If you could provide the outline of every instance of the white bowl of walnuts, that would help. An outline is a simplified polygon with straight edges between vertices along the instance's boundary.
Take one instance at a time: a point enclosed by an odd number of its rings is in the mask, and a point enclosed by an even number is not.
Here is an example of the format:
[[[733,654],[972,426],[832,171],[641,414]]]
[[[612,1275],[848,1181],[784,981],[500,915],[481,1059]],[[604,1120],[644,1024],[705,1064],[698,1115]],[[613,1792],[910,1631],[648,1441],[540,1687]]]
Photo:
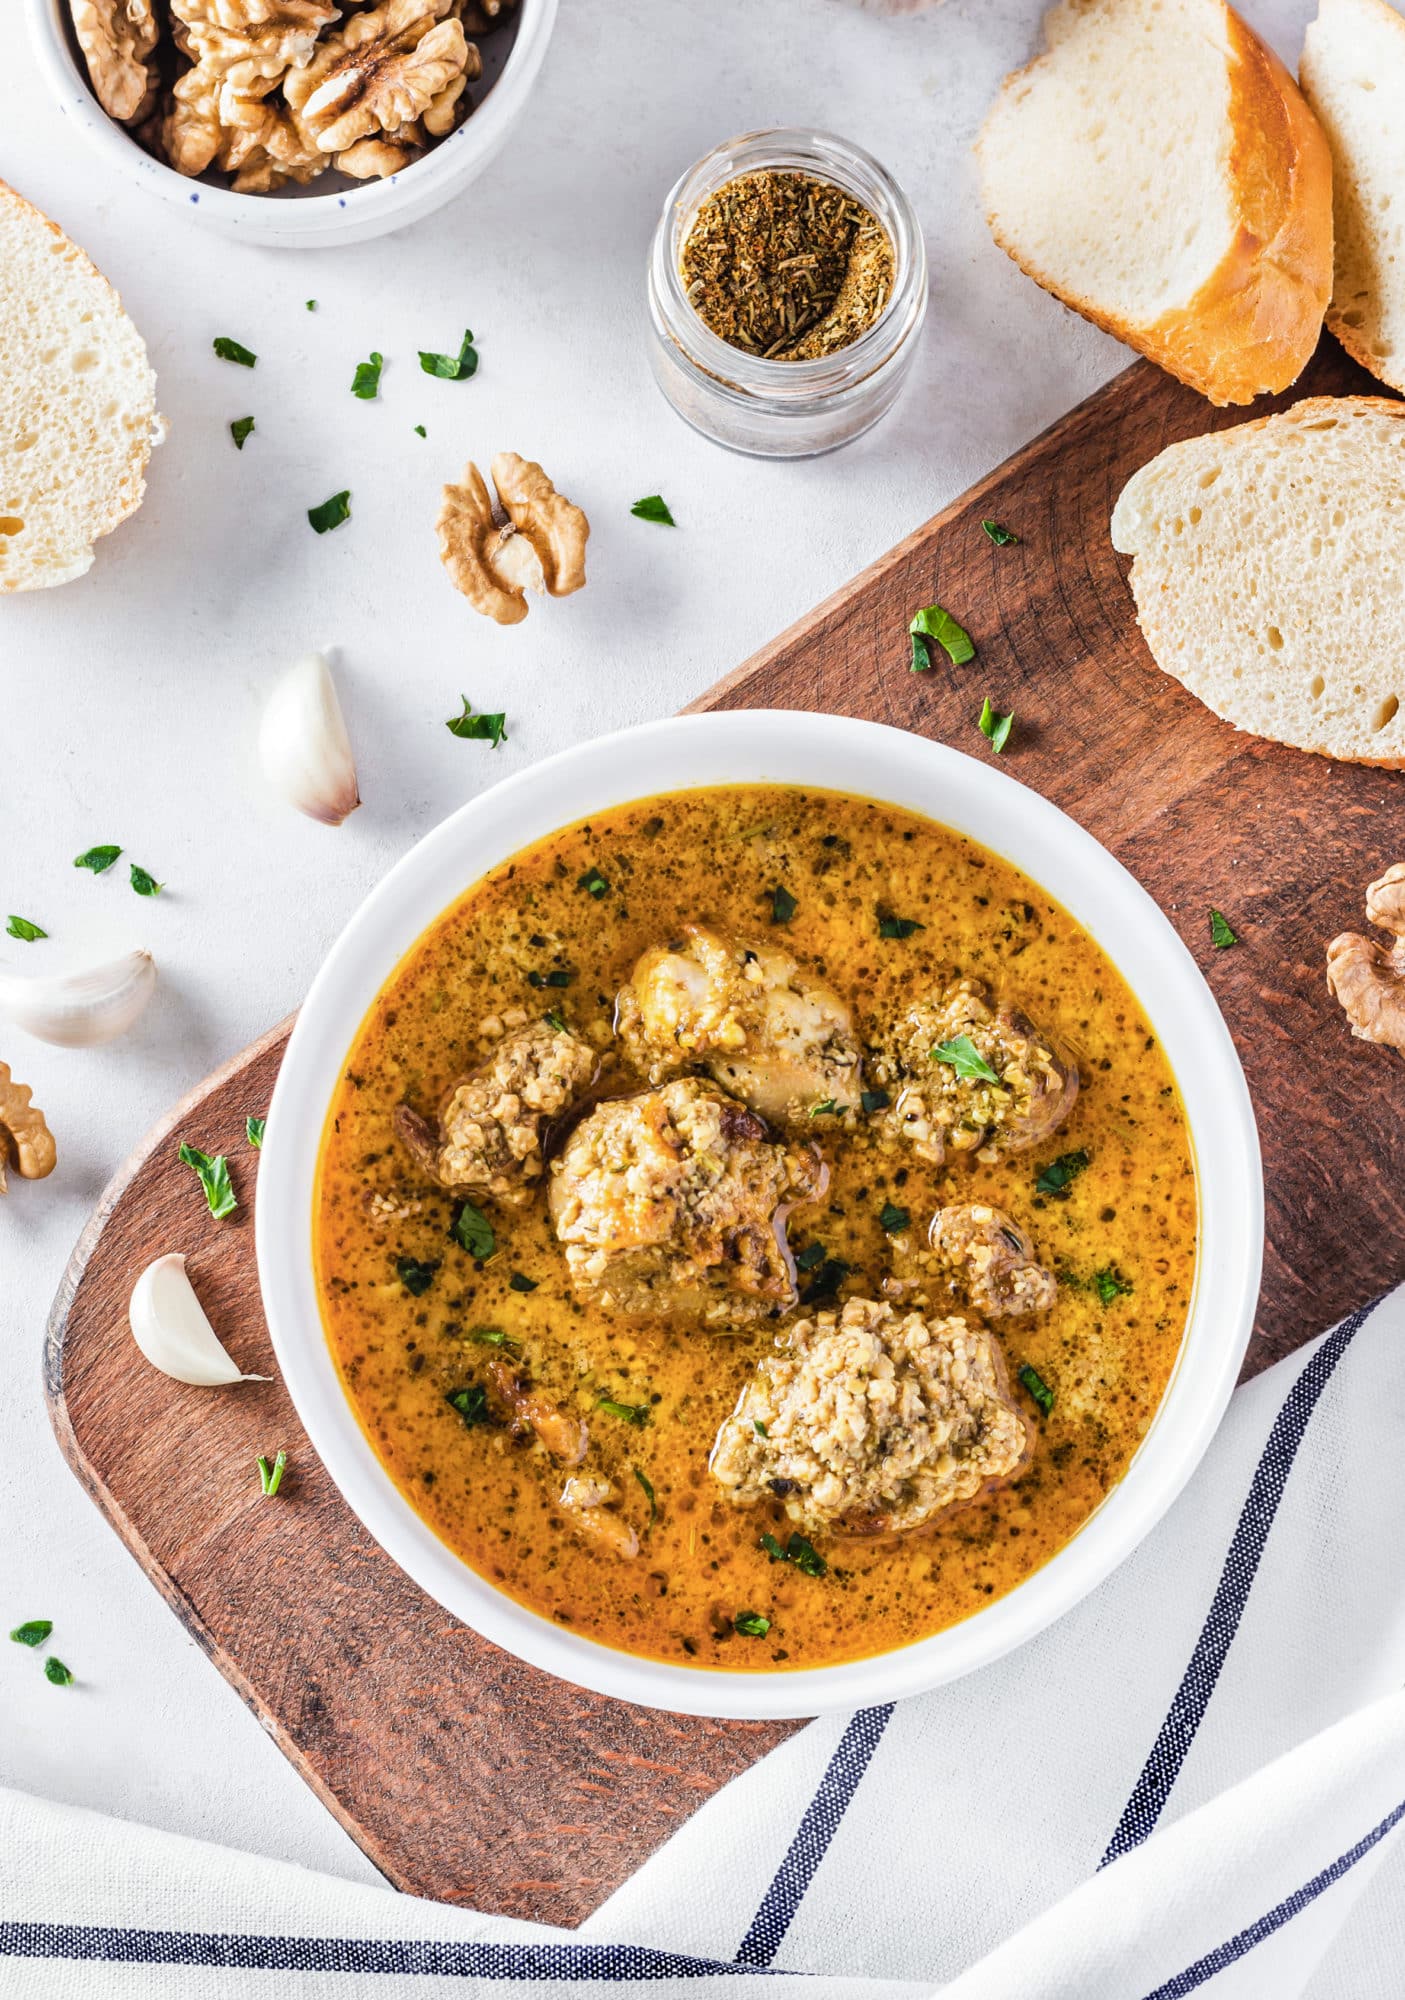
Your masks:
[[[258,244],[310,248],[362,240],[415,221],[452,198],[485,167],[525,108],[554,26],[558,0],[27,0],[35,49],[61,105],[116,173],[225,232]]]

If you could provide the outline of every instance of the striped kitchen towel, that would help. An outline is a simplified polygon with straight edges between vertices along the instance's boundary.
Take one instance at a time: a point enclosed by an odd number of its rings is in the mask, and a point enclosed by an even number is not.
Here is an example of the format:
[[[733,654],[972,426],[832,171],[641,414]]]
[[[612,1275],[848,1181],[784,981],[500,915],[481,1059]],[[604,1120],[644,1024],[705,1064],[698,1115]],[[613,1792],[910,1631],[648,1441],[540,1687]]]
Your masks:
[[[1200,1471],[1154,1535],[1092,1598],[1013,1657],[937,1694],[810,1725],[712,1800],[575,1934],[433,1905],[12,1794],[0,1793],[0,1994],[42,2000],[421,2000],[435,1992],[595,1996],[635,1987],[668,1994],[866,2000],[913,1995],[982,2000],[1401,2000],[1405,1987],[1405,1291],[1358,1315],[1239,1392]]]

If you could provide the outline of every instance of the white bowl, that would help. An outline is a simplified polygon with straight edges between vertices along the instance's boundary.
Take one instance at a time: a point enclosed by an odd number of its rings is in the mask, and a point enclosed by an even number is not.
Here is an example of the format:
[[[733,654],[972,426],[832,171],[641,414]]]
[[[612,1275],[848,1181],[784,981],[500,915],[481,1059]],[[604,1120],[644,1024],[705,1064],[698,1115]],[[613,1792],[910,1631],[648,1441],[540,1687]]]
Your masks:
[[[414,847],[366,900],[329,955],[301,1011],[271,1104],[260,1174],[256,1240],[264,1304],[282,1375],[313,1444],[350,1507],[390,1556],[432,1597],[482,1635],[534,1665],[601,1693],[668,1710],[741,1718],[800,1717],[912,1695],[991,1663],[1043,1629],[1100,1583],[1155,1525],[1189,1478],[1222,1416],[1245,1352],[1258,1293],[1263,1231],[1261,1167],[1253,1111],[1235,1049],[1211,993],[1178,935],[1136,880],[1072,819],[989,764],[886,726],[816,714],[772,711],[683,716],[596,740],[532,766],[467,804]],[[1164,1400],[1127,1474],[1068,1545],[1007,1595],[941,1634],[867,1660],[793,1672],[722,1672],[643,1660],[562,1629],[509,1598],[464,1564],[413,1511],[377,1460],[344,1394],[321,1324],[312,1260],[313,1183],[325,1115],[352,1040],[383,982],[416,939],[468,885],[530,842],[628,800],[710,784],[765,781],[849,791],[924,814],[1001,853],[1056,897],[1095,938],[1130,982],[1174,1069],[1189,1118],[1199,1184],[1200,1248],[1187,1332]]]
[[[357,184],[330,171],[325,178],[336,184],[322,192],[317,184],[266,195],[240,194],[181,174],[150,155],[98,103],[68,32],[68,0],[27,0],[31,40],[40,66],[61,107],[115,176],[220,232],[259,245],[308,249],[362,241],[404,226],[438,209],[474,180],[498,151],[525,109],[555,24],[558,0],[521,0],[516,30],[506,26],[480,41],[489,74],[494,65],[493,42],[513,36],[505,63],[475,111],[457,130],[399,175]]]

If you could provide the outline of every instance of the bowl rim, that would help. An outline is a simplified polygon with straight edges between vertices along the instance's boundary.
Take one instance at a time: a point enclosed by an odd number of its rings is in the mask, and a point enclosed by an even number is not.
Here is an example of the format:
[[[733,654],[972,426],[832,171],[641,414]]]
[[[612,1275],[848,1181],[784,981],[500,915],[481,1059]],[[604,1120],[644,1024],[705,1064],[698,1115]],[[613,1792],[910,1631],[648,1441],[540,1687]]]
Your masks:
[[[542,65],[555,23],[559,0],[520,0],[520,16],[503,70],[472,115],[403,173],[298,198],[239,193],[187,176],[145,152],[127,130],[104,111],[70,45],[63,23],[66,0],[26,0],[31,39],[40,67],[64,114],[73,115],[87,139],[112,167],[171,206],[199,208],[210,220],[262,241],[314,247],[329,235],[383,230],[414,219],[449,196],[455,186],[474,177],[498,149],[521,114]]]
[[[1000,1659],[1072,1608],[1123,1561],[1163,1516],[1198,1464],[1229,1402],[1252,1327],[1261,1271],[1264,1207],[1258,1136],[1245,1077],[1221,1012],[1191,954],[1157,904],[1117,859],[1061,809],[991,764],[885,724],[800,711],[754,710],[678,716],[600,737],[529,766],[469,801],[417,842],[366,897],[325,959],[297,1019],[268,1112],[256,1213],[256,1243],[263,1301],[279,1369],[312,1444],[351,1510],[401,1570],[455,1617],[527,1663],[603,1695],[678,1712],[737,1719],[797,1718],[921,1693]],[[447,1547],[401,1495],[373,1452],[344,1393],[321,1323],[311,1252],[314,1176],[332,1087],[370,1004],[407,951],[459,893],[525,845],[591,814],[636,799],[726,782],[792,784],[874,797],[955,827],[1022,868],[1089,930],[1127,980],[1173,1064],[1194,1144],[1200,1214],[1196,1278],[1180,1354],[1161,1404],[1126,1474],[1063,1549],[1009,1592],[955,1626],[897,1650],[838,1665],[763,1673],[683,1667],[639,1657],[563,1629],[491,1586]]]

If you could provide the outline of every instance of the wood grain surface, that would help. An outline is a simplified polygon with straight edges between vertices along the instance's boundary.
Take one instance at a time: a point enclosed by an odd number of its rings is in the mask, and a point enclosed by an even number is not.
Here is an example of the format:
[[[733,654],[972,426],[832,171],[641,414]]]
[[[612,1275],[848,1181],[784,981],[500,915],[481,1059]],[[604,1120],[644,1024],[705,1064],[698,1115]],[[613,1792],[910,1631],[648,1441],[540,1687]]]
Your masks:
[[[115,1177],[77,1248],[50,1318],[45,1370],[53,1423],[71,1466],[168,1602],[338,1819],[394,1884],[414,1893],[561,1924],[579,1923],[715,1790],[796,1726],[718,1723],[641,1711],[582,1692],[520,1665],[454,1622],[401,1574],[353,1518],[316,1462],[279,1381],[198,1392],[131,1365],[125,1307],[136,1275],[157,1251],[183,1250],[200,1297],[244,1369],[272,1372],[252,1249],[258,1158],[244,1143],[244,1118],[265,1111],[289,1028],[285,1023],[179,1104]],[[1236,420],[1139,363],[708,694],[695,706],[812,708],[881,719],[989,756],[974,723],[984,694],[1018,717],[1003,766],[1060,804],[1115,851],[1170,913],[1208,974],[1242,1054],[1259,1117],[1267,1180],[1269,1245],[1251,1371],[1284,1353],[1405,1274],[1405,1066],[1349,1038],[1324,984],[1324,942],[1360,916],[1364,883],[1405,850],[1405,777],[1326,763],[1234,734],[1150,664],[1106,525],[1122,481],[1171,439]],[[906,627],[913,610],[937,600],[969,627],[980,651],[968,667],[911,675]],[[230,1158],[240,1209],[216,1224],[175,1152],[181,1138]],[[1327,342],[1298,393],[1343,393],[1368,382]],[[291,1462],[282,1497],[262,1499],[253,1459],[283,1447]],[[1207,911],[1226,913],[1243,942],[1213,953]],[[981,531],[982,517],[998,519],[1022,538],[1000,549]]]

